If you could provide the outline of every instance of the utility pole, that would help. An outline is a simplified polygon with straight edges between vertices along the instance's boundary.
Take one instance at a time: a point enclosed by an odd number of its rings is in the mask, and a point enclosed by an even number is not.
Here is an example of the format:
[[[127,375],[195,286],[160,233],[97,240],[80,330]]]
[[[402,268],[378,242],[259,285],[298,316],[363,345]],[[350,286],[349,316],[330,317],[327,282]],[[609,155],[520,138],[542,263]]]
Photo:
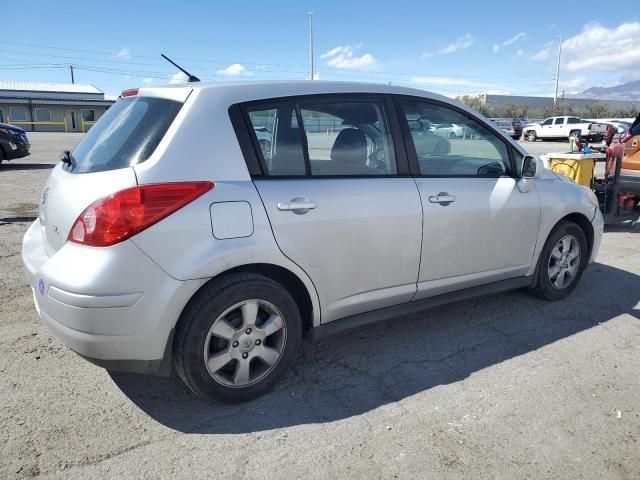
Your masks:
[[[314,80],[314,57],[313,34],[313,15],[316,11],[312,11],[307,13],[308,17],[309,42],[309,52],[310,74],[310,80]]]
[[[71,78],[71,83],[74,84],[75,84],[74,73],[73,65],[71,63],[69,66]]]
[[[560,66],[561,58],[562,40],[562,36],[559,36],[558,56],[557,61],[556,74],[555,83],[554,104],[555,105],[557,104],[558,92],[559,80]]]

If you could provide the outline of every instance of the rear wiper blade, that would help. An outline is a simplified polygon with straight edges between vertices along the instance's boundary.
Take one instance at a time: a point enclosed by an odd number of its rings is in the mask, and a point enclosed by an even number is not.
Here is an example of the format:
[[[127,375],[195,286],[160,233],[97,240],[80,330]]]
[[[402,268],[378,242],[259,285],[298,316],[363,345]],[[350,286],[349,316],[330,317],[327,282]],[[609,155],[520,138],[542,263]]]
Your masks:
[[[75,167],[76,165],[75,159],[69,150],[63,150],[61,153],[59,158],[61,162],[71,167]]]

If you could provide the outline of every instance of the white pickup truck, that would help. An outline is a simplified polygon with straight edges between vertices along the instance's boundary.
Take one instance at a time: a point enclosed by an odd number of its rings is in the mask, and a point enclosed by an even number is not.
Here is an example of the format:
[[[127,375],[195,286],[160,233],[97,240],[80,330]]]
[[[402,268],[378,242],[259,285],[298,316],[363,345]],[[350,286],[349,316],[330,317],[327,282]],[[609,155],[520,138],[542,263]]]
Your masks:
[[[523,127],[523,137],[530,141],[535,141],[538,139],[565,139],[571,137],[585,139],[590,142],[600,142],[606,133],[607,125],[603,123],[599,123],[584,121],[577,117],[571,116],[558,116],[547,118],[541,123],[533,123]]]

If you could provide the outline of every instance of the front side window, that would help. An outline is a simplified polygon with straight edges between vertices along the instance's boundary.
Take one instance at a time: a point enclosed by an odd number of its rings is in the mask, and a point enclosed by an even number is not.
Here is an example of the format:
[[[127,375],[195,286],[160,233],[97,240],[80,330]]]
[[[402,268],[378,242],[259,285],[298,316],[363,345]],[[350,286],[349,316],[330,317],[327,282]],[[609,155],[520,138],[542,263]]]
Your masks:
[[[348,100],[344,98],[333,100],[328,96],[320,100],[301,100],[298,105],[295,101],[246,107],[246,111],[250,126],[250,132],[254,137],[266,174],[270,176],[367,176],[395,174],[397,170],[394,148],[383,101]]]
[[[23,107],[10,107],[10,117],[12,121],[14,121],[18,122],[23,121],[21,122],[27,121],[27,116],[26,109]]]
[[[467,177],[471,176],[484,177],[497,177],[511,174],[508,150],[504,141],[494,132],[467,115],[449,107],[420,101],[400,100],[402,113],[408,122],[419,120],[423,124],[431,124],[431,128],[424,132],[410,131],[417,156],[420,175],[448,177]],[[445,136],[439,132],[444,124],[450,126]]]
[[[48,108],[35,108],[35,111],[36,121],[51,121],[51,110]]]
[[[545,126],[548,126],[552,125],[553,121],[554,120],[550,118],[550,119],[545,120],[543,124],[541,125]]]

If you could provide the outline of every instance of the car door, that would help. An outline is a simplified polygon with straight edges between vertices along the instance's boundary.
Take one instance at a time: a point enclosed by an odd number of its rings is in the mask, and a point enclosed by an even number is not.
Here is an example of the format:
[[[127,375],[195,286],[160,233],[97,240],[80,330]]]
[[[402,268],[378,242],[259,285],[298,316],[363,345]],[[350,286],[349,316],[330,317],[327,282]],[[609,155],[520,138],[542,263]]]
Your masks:
[[[534,189],[524,194],[517,185],[518,172],[510,151],[513,147],[491,127],[469,114],[445,103],[404,97],[397,100],[400,120],[406,138],[408,157],[420,194],[424,216],[421,261],[416,299],[524,275],[531,265],[538,232],[540,213],[539,197]],[[474,137],[449,141],[449,147],[434,149],[430,144],[414,142],[405,122],[416,117],[424,117],[436,123],[450,122],[464,126],[477,133]]]
[[[272,118],[274,139],[270,159],[263,149],[254,147],[261,159],[263,174],[253,179],[266,209],[278,246],[285,255],[301,267],[313,281],[320,298],[322,323],[363,312],[409,301],[415,295],[419,266],[422,230],[422,211],[416,184],[410,176],[402,141],[394,142],[390,121],[398,122],[387,114],[387,99],[375,96],[370,98],[336,95],[322,95],[275,103],[263,102],[246,106],[246,119],[254,126],[248,129],[255,135],[255,127],[268,117]]]
[[[543,138],[552,138],[553,136],[553,125],[554,119],[552,118],[548,118],[550,119],[547,119],[542,123],[540,137]]]
[[[551,137],[558,138],[569,135],[565,135],[565,127],[566,117],[559,117],[554,119],[553,125],[551,131]]]

